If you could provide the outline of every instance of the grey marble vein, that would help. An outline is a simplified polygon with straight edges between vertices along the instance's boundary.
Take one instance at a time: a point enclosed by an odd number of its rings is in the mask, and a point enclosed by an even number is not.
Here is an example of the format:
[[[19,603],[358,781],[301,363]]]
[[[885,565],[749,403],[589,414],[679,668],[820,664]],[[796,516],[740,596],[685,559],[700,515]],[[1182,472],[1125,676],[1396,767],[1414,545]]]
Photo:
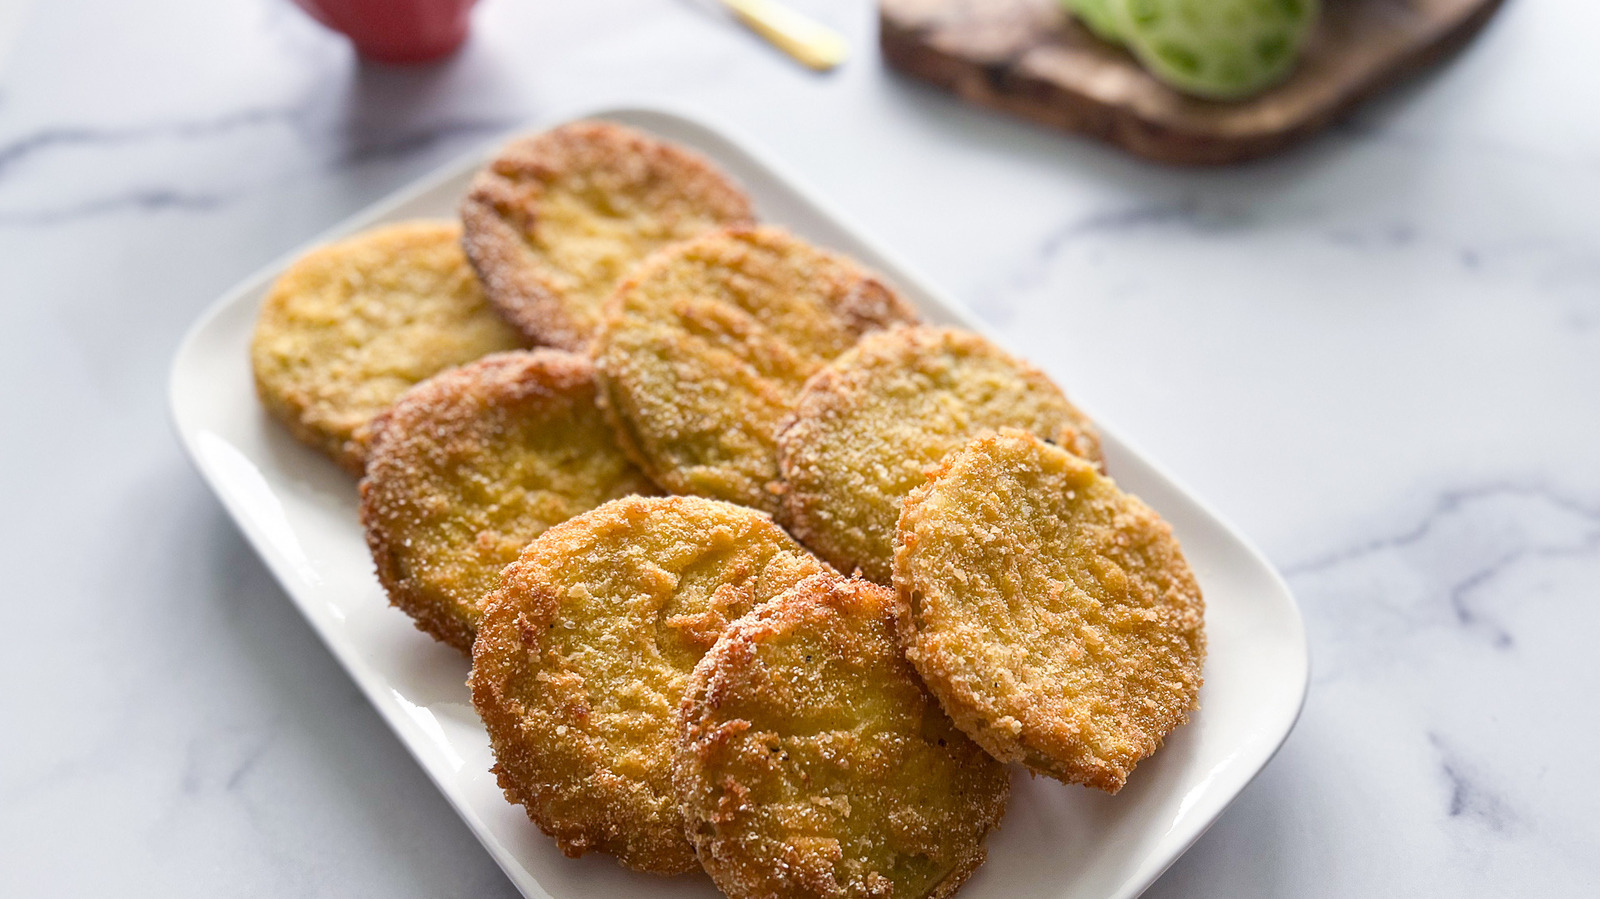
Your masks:
[[[303,107],[239,109],[213,118],[116,127],[102,127],[83,125],[49,127],[15,137],[0,145],[0,178],[6,177],[15,166],[32,156],[66,148],[83,148],[112,149],[123,144],[160,139],[192,140],[229,134],[241,130],[273,125],[302,126],[306,113]]]
[[[420,129],[389,132],[374,130],[338,154],[331,166],[358,165],[368,162],[402,157],[451,142],[467,143],[505,132],[519,124],[520,118],[505,117],[441,122]]]
[[[1531,626],[1523,588],[1505,585],[1521,583],[1528,575],[1565,561],[1600,562],[1600,508],[1545,485],[1493,484],[1447,491],[1411,525],[1287,566],[1283,572],[1305,602],[1309,620],[1338,651],[1319,653],[1313,679],[1320,684],[1361,677],[1363,666],[1410,657],[1437,635],[1506,656],[1516,653],[1523,641],[1519,630]]]
[[[1056,226],[1034,242],[1024,257],[995,277],[989,285],[978,287],[971,300],[975,310],[987,320],[1000,325],[1008,323],[1014,316],[1018,295],[1037,289],[1051,279],[1052,267],[1066,248],[1086,239],[1135,231],[1173,226],[1193,226],[1201,212],[1198,197],[1185,196],[1174,200],[1098,211],[1072,217]]]
[[[69,206],[40,209],[0,209],[0,227],[27,227],[63,225],[90,218],[123,212],[146,213],[169,211],[192,212],[210,212],[227,204],[233,199],[227,196],[203,193],[186,193],[169,188],[138,189],[124,194],[93,199]]]
[[[216,210],[261,187],[255,184],[227,192],[188,189],[174,186],[132,188],[63,205],[38,208],[0,208],[0,227],[56,226],[89,218],[125,212],[143,213],[172,211],[198,213]],[[331,170],[408,157],[446,144],[465,144],[511,128],[510,119],[448,121],[410,130],[367,129],[334,152],[316,167]],[[0,182],[8,163],[19,162],[29,155],[56,146],[110,147],[119,143],[175,135],[190,139],[226,134],[246,124],[276,121],[276,117],[229,116],[211,124],[187,123],[181,128],[155,128],[124,132],[106,132],[61,130],[40,133],[28,139],[0,148]]]
[[[1428,740],[1438,754],[1438,764],[1448,791],[1446,813],[1449,818],[1472,821],[1497,834],[1505,834],[1519,824],[1519,818],[1508,801],[1488,784],[1493,779],[1471,768],[1440,733],[1428,733]]]
[[[1414,524],[1396,533],[1365,540],[1348,547],[1287,565],[1283,569],[1284,576],[1291,578],[1313,574],[1368,557],[1379,552],[1400,549],[1418,544],[1436,532],[1444,522],[1472,514],[1497,499],[1510,498],[1523,499],[1587,522],[1589,537],[1579,543],[1579,551],[1586,550],[1595,536],[1600,536],[1600,506],[1593,506],[1543,485],[1507,483],[1468,487],[1447,491],[1438,497],[1427,512]]]

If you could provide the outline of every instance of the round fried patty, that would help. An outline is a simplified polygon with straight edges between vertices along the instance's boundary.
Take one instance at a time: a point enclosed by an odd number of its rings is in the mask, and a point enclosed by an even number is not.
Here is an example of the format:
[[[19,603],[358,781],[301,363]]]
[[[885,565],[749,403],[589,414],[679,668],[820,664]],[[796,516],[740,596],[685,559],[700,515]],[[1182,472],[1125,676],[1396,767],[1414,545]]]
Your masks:
[[[665,249],[635,270],[612,299],[595,351],[604,405],[616,424],[623,447],[647,473],[670,492],[708,496],[774,512],[778,506],[775,431],[807,378],[869,331],[914,320],[912,309],[884,284],[846,258],[817,248],[777,228],[725,230]]]
[[[869,335],[807,380],[794,409],[780,427],[776,446],[785,489],[779,517],[797,538],[843,572],[859,570],[865,577],[882,584],[890,583],[895,528],[905,496],[925,481],[928,470],[974,435],[1006,426],[1031,431],[1099,464],[1101,456],[1096,430],[1045,374],[974,333],[950,328],[895,328]]]
[[[1116,793],[1136,763],[1153,752],[1196,706],[1205,649],[1201,592],[1169,525],[1137,498],[1123,492],[1089,463],[1024,431],[1008,430],[976,438],[947,459],[907,500],[898,527],[893,580],[907,608],[901,630],[909,659],[958,725],[999,759],[1020,761],[1038,773]]]
[[[490,299],[509,321],[535,342],[580,352],[587,346],[599,321],[602,304],[633,265],[659,247],[725,225],[752,223],[750,200],[738,186],[702,156],[617,124],[585,120],[521,138],[504,147],[475,179],[461,208],[466,250],[482,278]]]
[[[940,897],[952,893],[984,860],[983,839],[1002,816],[1009,783],[1007,770],[954,727],[903,656],[895,634],[896,601],[892,591],[864,580],[814,576],[735,623],[696,667],[682,714],[683,736],[673,776],[702,865],[729,897]]]
[[[372,424],[375,435],[361,486],[361,518],[379,577],[392,602],[411,616],[421,630],[470,654],[482,599],[492,589],[501,570],[544,530],[611,499],[634,493],[655,493],[658,489],[619,451],[612,430],[596,406],[592,367],[584,358],[552,349],[496,354],[435,376],[412,388]]]
[[[546,531],[503,574],[499,588],[488,598],[474,647],[470,682],[474,704],[488,729],[500,785],[569,856],[595,849],[611,852],[630,868],[661,873],[687,872],[697,865],[670,781],[679,707],[693,666],[733,620],[809,575],[829,570],[760,512],[695,496],[618,499]]]
[[[492,310],[461,250],[459,226],[449,222],[418,221],[379,227],[314,250],[297,260],[276,281],[263,301],[250,350],[257,391],[264,405],[302,441],[319,448],[355,474],[363,472],[368,424],[408,388],[440,371],[497,351],[515,349],[525,341]]]

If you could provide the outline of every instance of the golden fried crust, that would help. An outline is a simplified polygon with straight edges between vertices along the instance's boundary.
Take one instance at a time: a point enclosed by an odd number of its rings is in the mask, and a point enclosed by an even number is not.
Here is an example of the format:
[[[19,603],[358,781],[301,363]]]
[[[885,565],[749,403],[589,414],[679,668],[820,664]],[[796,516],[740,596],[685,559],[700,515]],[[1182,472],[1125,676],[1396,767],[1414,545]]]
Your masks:
[[[890,590],[861,580],[814,576],[735,623],[696,667],[681,713],[682,738],[674,766],[674,781],[701,863],[729,897],[943,897],[954,891],[984,861],[983,839],[1002,817],[1009,784],[1007,770],[954,727],[903,656],[895,634],[896,599]]]
[[[408,388],[438,372],[494,352],[518,348],[524,340],[500,320],[488,303],[460,247],[460,229],[455,223],[422,221],[380,227],[310,252],[290,266],[271,288],[261,307],[250,351],[256,386],[262,403],[302,441],[321,449],[354,474],[362,474],[366,455],[367,424]]]
[[[361,486],[361,518],[379,577],[393,603],[412,617],[420,629],[470,655],[481,602],[504,567],[545,529],[612,499],[658,489],[618,449],[611,429],[596,406],[592,367],[585,358],[552,349],[498,354],[438,375],[412,388],[373,423],[375,436]]]
[[[497,761],[494,771],[509,800],[524,805],[532,819],[572,857],[597,848],[614,854],[629,868],[667,874],[692,870],[697,864],[671,784],[671,763],[677,736],[677,711],[693,667],[731,621],[808,576],[830,570],[758,511],[695,497],[631,498],[618,499],[546,531],[503,574],[499,588],[487,599],[474,648],[470,684],[474,705],[485,722]]]
[[[906,607],[901,634],[909,658],[958,725],[999,759],[1020,761],[1038,773],[1116,793],[1138,760],[1150,755],[1197,704],[1205,646],[1202,594],[1169,526],[1149,508],[1076,456],[1018,430],[978,437],[947,459],[907,500],[897,530],[894,582]]]
[[[602,303],[633,265],[660,246],[721,226],[754,222],[749,199],[737,185],[701,156],[627,128],[603,122],[585,120],[511,142],[475,179],[462,206],[466,251],[483,280],[490,299],[510,322],[535,342],[580,352],[586,347],[598,323]]]
[[[978,433],[1006,426],[1028,430],[1100,465],[1100,445],[1094,428],[1043,372],[1011,356],[978,334],[950,328],[895,328],[868,336],[807,380],[794,409],[780,426],[777,439],[778,462],[785,486],[779,517],[795,536],[841,571],[857,571],[877,583],[890,584],[895,528],[905,496],[926,480],[927,470]]]
[[[662,486],[675,493],[704,495],[773,512],[778,507],[775,432],[809,375],[854,344],[863,333],[915,319],[913,310],[884,284],[847,259],[815,247],[777,228],[729,229],[662,250],[628,276],[610,303],[595,349],[603,405],[617,426],[622,447]]]

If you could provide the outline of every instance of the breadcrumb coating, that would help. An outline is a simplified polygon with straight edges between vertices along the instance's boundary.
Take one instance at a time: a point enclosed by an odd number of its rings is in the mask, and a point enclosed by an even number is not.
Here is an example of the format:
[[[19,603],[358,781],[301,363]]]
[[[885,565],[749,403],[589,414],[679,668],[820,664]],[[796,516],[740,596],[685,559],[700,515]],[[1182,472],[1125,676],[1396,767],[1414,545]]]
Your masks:
[[[628,498],[615,500],[545,531],[503,574],[499,588],[488,598],[474,647],[470,684],[474,704],[487,728],[496,759],[495,772],[508,800],[524,805],[530,817],[572,857],[596,849],[612,853],[628,867],[667,875],[698,866],[670,780],[679,708],[693,667],[731,622],[810,575],[830,571],[759,511],[696,497]]]
[[[508,143],[475,179],[462,206],[466,251],[482,278],[491,301],[509,321],[535,343],[576,351],[584,351],[599,323],[603,302],[633,266],[662,245],[689,238],[719,226],[754,223],[750,202],[743,190],[703,156],[620,125],[583,120]]]
[[[552,349],[496,354],[435,376],[409,390],[372,424],[375,435],[361,489],[361,518],[379,578],[393,603],[414,618],[418,628],[470,655],[481,602],[505,567],[543,530],[608,501],[628,494],[653,494],[659,490],[619,451],[611,429],[596,406],[593,369],[585,358]]]
[[[1138,761],[1151,754],[1196,705],[1205,650],[1203,597],[1169,525],[1135,496],[1124,493],[1086,461],[1025,432],[1009,429],[976,438],[953,454],[907,500],[898,527],[893,581],[906,608],[900,627],[908,657],[958,726],[1002,761],[1020,761],[1038,773],[1116,793]]]
[[[812,577],[736,622],[696,667],[682,711],[682,737],[673,776],[702,865],[731,899],[822,897],[940,897],[949,895],[984,862],[984,838],[1002,817],[1009,784],[1007,769],[957,730],[902,655],[895,631],[896,599],[891,590],[865,581],[825,575]]]
[[[363,473],[369,422],[409,387],[445,369],[524,344],[522,338],[495,315],[460,247],[460,227],[450,222],[416,221],[380,227],[314,250],[293,263],[274,284],[262,304],[252,342],[251,357],[257,391],[264,406],[300,440],[321,450],[354,474]]]
[[[914,320],[913,309],[883,283],[843,256],[824,251],[777,228],[723,230],[661,251],[628,277],[611,301],[594,350],[604,406],[617,427],[621,444],[651,477],[672,493],[703,495],[773,512],[777,507],[776,427],[791,408],[806,378],[870,331]]]
[[[1097,433],[1088,419],[1071,404],[1047,375],[975,333],[952,328],[900,327],[869,335],[806,381],[794,409],[779,427],[777,451],[784,487],[779,519],[802,542],[843,572],[856,571],[877,583],[891,583],[894,531],[905,498],[947,454],[980,433],[1008,426],[1029,431],[1100,465],[1102,460]]]

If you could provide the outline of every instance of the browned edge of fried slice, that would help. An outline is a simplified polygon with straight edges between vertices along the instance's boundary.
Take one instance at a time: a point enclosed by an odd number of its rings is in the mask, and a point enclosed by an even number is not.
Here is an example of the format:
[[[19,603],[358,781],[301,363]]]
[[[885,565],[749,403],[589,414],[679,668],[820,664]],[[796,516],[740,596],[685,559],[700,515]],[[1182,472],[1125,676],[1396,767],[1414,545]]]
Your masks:
[[[810,243],[778,226],[724,228],[663,248],[633,270],[606,304],[604,323],[593,346],[602,408],[615,426],[623,451],[663,488],[673,493],[713,497],[773,513],[778,510],[781,489],[775,445],[776,429],[806,379],[870,331],[917,321],[916,310],[880,277],[847,256]]]
[[[515,349],[525,341],[491,309],[460,247],[460,224],[450,221],[423,219],[382,224],[311,249],[284,268],[263,297],[250,342],[250,360],[256,392],[264,407],[300,441],[321,450],[351,474],[362,475],[371,434],[371,420],[418,380],[491,352]]]
[[[1152,754],[1197,706],[1206,646],[1203,597],[1169,525],[1154,511],[1082,459],[1025,431],[1005,429],[979,436],[950,454],[907,499],[897,529],[894,582],[903,609],[898,622],[907,657],[959,728],[1001,761],[1018,761],[1037,773],[1116,794],[1138,762]],[[1004,496],[1008,475],[1038,461],[1041,478],[1060,473],[1066,486],[1058,500],[1097,504],[1089,525],[1048,514],[1052,496]],[[971,476],[978,501],[959,505],[945,483]],[[1048,560],[1053,547],[1082,564],[1078,580]],[[941,535],[936,528],[942,517],[980,512],[989,522],[962,521]],[[1027,455],[1022,467],[984,466],[1007,453]],[[942,565],[934,567],[924,557],[941,550],[928,544],[942,536]],[[1040,518],[1012,528],[1022,514]],[[1025,627],[1044,631],[1031,636],[1016,632]],[[1119,600],[1108,613],[1105,595]]]
[[[476,175],[459,210],[464,228],[463,245],[484,286],[488,298],[505,319],[534,343],[583,353],[592,338],[599,310],[585,311],[581,302],[568,295],[576,276],[553,269],[527,242],[541,222],[540,204],[550,186],[567,178],[581,177],[587,188],[604,192],[608,186],[588,172],[623,178],[625,188],[657,191],[657,196],[694,207],[715,225],[752,225],[755,220],[749,196],[727,175],[703,155],[616,123],[589,120],[575,122],[512,140]],[[603,214],[616,215],[629,198],[602,196]],[[692,236],[688,234],[657,234],[644,238],[653,243]],[[614,280],[601,293],[610,293]]]
[[[466,599],[459,588],[414,570],[427,545],[414,545],[412,538],[437,536],[425,529],[419,536],[402,521],[439,519],[440,495],[416,491],[437,488],[437,479],[458,476],[492,490],[487,474],[472,461],[495,446],[489,434],[501,427],[516,428],[519,417],[581,404],[593,407],[595,386],[592,366],[584,357],[555,350],[541,349],[493,354],[415,385],[373,422],[370,456],[360,487],[360,517],[377,574],[392,604],[411,617],[419,629],[471,656],[476,611],[461,606]],[[654,486],[616,453],[623,470],[605,481],[537,485],[544,492],[539,514],[558,512],[542,523],[553,526],[563,514],[560,504],[593,489],[595,497],[577,500],[566,512],[583,511],[590,502],[633,492],[654,493]],[[477,552],[485,553],[506,535],[492,527],[477,536]],[[529,487],[528,471],[518,467],[517,487]],[[478,503],[506,503],[503,495],[479,497]],[[454,573],[471,577],[479,570],[469,566]],[[593,468],[578,468],[574,477],[593,474]],[[538,535],[529,531],[516,547]],[[595,425],[600,423],[598,410],[591,411]]]
[[[331,434],[325,430],[307,423],[302,416],[302,405],[279,397],[257,374],[254,379],[258,399],[274,420],[286,428],[296,441],[320,451],[347,473],[359,478],[364,473],[372,425],[359,426],[349,438]]]
[[[473,703],[485,725],[496,760],[493,771],[508,800],[524,807],[530,819],[570,857],[603,850],[631,869],[660,874],[677,874],[698,867],[671,784],[672,748],[677,740],[677,710],[694,664],[736,618],[810,575],[831,571],[760,512],[716,500],[683,496],[619,498],[545,531],[503,572],[498,589],[487,598],[474,647],[470,680]]]
[[[909,873],[877,865],[917,846],[948,854],[931,882],[924,877],[916,896],[950,896],[986,860],[985,838],[1004,816],[1010,773],[954,727],[903,657],[894,626],[899,606],[892,590],[861,579],[825,574],[808,578],[734,623],[695,668],[680,713],[680,742],[674,765],[674,784],[701,862],[718,886],[733,899],[900,895],[892,875]],[[893,656],[891,680],[908,685],[922,700],[916,734],[900,731],[891,744],[880,744],[863,724],[831,720],[830,702],[849,701],[807,678],[824,678],[831,664],[871,668],[885,648]],[[810,651],[787,664],[763,650],[807,636],[818,639],[825,657],[814,662]],[[798,701],[791,727],[769,730],[768,712],[792,693]],[[920,789],[943,773],[962,778],[949,794],[920,795]],[[783,787],[794,783],[790,765],[802,765],[800,779],[815,794],[794,795]],[[886,859],[844,854],[894,841]],[[880,641],[858,630],[863,619],[883,628]],[[927,746],[924,754],[898,749],[907,740]],[[830,768],[847,782],[822,782]],[[943,757],[930,771],[926,750]],[[850,714],[871,713],[851,702]],[[928,802],[930,795],[958,803]]]
[[[783,488],[777,519],[807,546],[841,571],[856,571],[879,584],[891,584],[894,530],[906,494],[926,480],[926,471],[977,434],[1007,426],[1028,429],[1103,468],[1099,436],[1092,422],[1076,408],[1046,373],[971,330],[915,324],[870,333],[806,381],[792,410],[777,427],[777,453]]]

